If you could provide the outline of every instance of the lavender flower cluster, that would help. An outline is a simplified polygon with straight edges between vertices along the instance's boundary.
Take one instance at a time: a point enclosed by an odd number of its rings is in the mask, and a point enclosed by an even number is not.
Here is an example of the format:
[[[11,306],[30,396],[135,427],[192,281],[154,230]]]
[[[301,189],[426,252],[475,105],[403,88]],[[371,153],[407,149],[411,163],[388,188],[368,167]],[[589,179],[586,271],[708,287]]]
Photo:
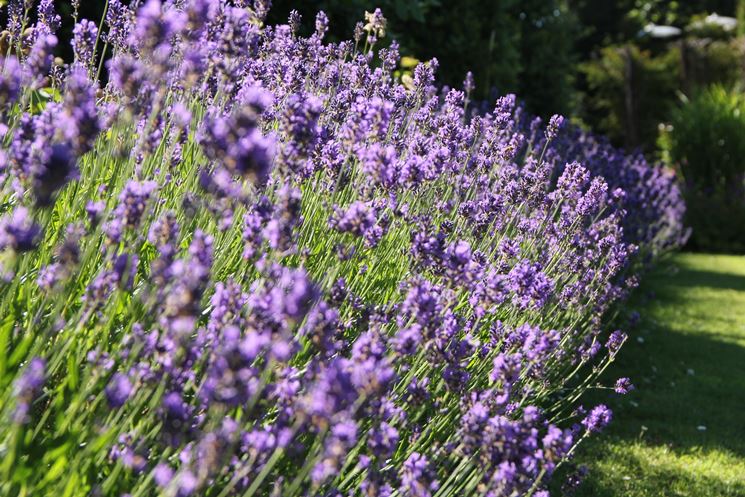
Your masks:
[[[637,284],[641,268],[660,253],[681,244],[683,204],[674,176],[636,156],[628,156],[555,116],[546,124],[526,114],[514,95],[503,96],[485,113],[469,104],[470,76],[461,90],[436,87],[436,59],[418,65],[410,78],[397,78],[398,44],[376,49],[387,28],[382,12],[367,13],[349,42],[325,42],[328,18],[319,12],[314,33],[301,37],[297,12],[282,26],[265,25],[269,0],[147,0],[130,4],[109,0],[104,25],[79,19],[73,32],[74,61],[66,66],[51,58],[60,21],[52,2],[8,1],[8,49],[0,74],[1,281],[0,286],[0,494],[287,496],[545,496],[552,475],[584,438],[608,424],[612,414],[603,404],[586,409],[578,403],[627,340],[622,331],[607,332],[612,312]],[[624,377],[610,388],[621,394],[634,388]],[[108,80],[103,86],[98,77],[108,55]]]

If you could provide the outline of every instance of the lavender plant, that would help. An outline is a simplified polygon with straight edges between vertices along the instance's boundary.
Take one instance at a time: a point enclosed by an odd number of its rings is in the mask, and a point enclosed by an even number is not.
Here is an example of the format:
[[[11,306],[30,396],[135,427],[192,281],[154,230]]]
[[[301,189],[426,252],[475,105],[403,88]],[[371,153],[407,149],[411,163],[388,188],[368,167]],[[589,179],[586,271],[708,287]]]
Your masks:
[[[31,2],[9,1],[10,41],[0,76],[2,116],[0,248],[3,263],[0,311],[0,495],[333,496],[547,495],[548,480],[582,440],[611,421],[605,405],[586,409],[577,403],[626,341],[623,331],[605,332],[623,297],[636,286],[641,265],[681,242],[683,205],[673,176],[638,157],[625,155],[554,116],[546,126],[525,113],[513,95],[503,97],[486,113],[468,106],[465,91],[436,88],[436,59],[419,65],[410,81],[396,80],[397,48],[375,49],[387,26],[381,11],[366,14],[352,42],[325,43],[327,20],[320,12],[315,33],[304,39],[295,32],[297,14],[285,25],[264,25],[269,1],[180,0],[125,3],[110,0],[103,25],[77,20],[74,62],[66,66],[39,62],[54,44],[59,20],[50,2],[41,1],[37,23],[30,26]],[[113,51],[105,86],[96,78],[105,51]],[[613,388],[626,392],[633,386],[624,377]]]

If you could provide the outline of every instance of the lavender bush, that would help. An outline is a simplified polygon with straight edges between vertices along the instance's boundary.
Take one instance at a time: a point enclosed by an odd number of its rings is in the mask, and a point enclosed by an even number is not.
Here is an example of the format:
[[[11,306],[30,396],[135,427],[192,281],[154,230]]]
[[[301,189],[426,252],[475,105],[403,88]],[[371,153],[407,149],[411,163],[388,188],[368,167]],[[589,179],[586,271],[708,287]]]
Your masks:
[[[635,287],[641,266],[681,242],[683,204],[672,176],[554,118],[546,125],[527,115],[511,94],[483,114],[469,106],[470,78],[462,91],[435,87],[436,59],[417,66],[412,78],[394,79],[399,57],[396,45],[376,50],[387,24],[380,10],[366,15],[349,43],[325,44],[327,18],[319,12],[314,35],[297,36],[298,15],[282,26],[265,26],[268,1],[177,0],[125,3],[109,0],[104,26],[80,19],[74,31],[75,62],[61,67],[52,58],[59,18],[50,3],[13,0],[8,4],[10,41],[0,78],[2,116],[0,248],[3,254],[0,311],[0,495],[332,496],[545,496],[550,477],[584,438],[611,421],[605,406],[583,408],[577,402],[622,347],[626,334],[607,329],[620,301]],[[106,85],[99,83],[105,53],[111,54]],[[613,387],[621,393],[632,387],[626,378]]]

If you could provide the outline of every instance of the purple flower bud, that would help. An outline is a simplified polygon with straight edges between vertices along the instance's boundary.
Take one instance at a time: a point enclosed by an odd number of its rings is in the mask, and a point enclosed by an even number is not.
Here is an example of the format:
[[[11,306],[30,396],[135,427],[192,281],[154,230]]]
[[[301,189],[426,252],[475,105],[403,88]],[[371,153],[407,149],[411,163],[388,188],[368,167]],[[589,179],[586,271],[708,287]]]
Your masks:
[[[160,0],[148,0],[137,10],[135,26],[130,35],[129,44],[138,47],[141,51],[148,52],[162,51],[169,52],[168,45],[173,37],[179,33],[185,28],[187,19],[184,13],[176,9],[163,7]]]
[[[564,117],[559,115],[554,115],[550,118],[548,126],[545,133],[547,140],[554,140],[558,135],[559,131],[563,125],[564,121]]]
[[[404,463],[401,472],[401,486],[399,489],[402,495],[413,497],[430,497],[439,488],[439,484],[433,472],[430,468],[428,459],[419,453],[413,452]]]
[[[88,68],[92,68],[96,41],[98,36],[98,29],[96,24],[89,20],[84,19],[75,25],[73,32],[73,40],[72,45],[75,57],[75,61],[79,63],[84,67]]]
[[[322,39],[327,31],[329,22],[328,16],[322,11],[319,11],[316,16],[315,23],[315,32],[316,36]]]
[[[395,428],[387,423],[383,422],[378,426],[371,429],[368,434],[367,444],[371,452],[380,459],[384,460],[390,457],[396,449],[399,439],[399,433]]]
[[[198,481],[195,475],[190,471],[186,470],[178,474],[175,479],[176,483],[177,491],[176,493],[177,497],[189,497],[195,494],[198,487]]]
[[[86,71],[75,65],[65,80],[63,104],[64,113],[61,117],[62,121],[59,125],[65,137],[71,145],[77,155],[81,156],[92,149],[95,140],[101,130],[101,126],[96,105],[96,95],[97,85],[89,79]]]
[[[119,203],[117,207],[114,211],[115,220],[120,220],[125,228],[135,229],[138,227],[147,207],[148,202],[153,192],[157,189],[158,185],[153,181],[140,182],[133,180],[128,180],[119,196]]]
[[[606,343],[606,347],[611,354],[614,355],[619,351],[621,347],[628,337],[625,333],[620,330],[617,330],[611,333]]]
[[[39,394],[46,380],[46,362],[37,356],[30,360],[22,374],[15,382],[13,391],[16,399],[16,408],[12,419],[19,423],[26,423],[29,419],[29,415],[30,405]]]
[[[472,72],[468,71],[466,75],[466,77],[463,84],[464,91],[469,95],[474,91],[475,87],[474,81],[474,77]]]
[[[274,156],[275,143],[273,138],[262,133],[258,125],[259,111],[252,103],[242,107],[231,116],[212,116],[205,119],[200,136],[200,142],[207,156],[212,160],[217,161],[233,174],[238,174],[249,179],[256,184],[262,184],[267,180],[272,168],[272,163]]]
[[[0,218],[0,250],[11,249],[18,253],[26,252],[35,249],[39,242],[41,237],[41,228],[31,220],[28,209],[21,207],[17,207],[13,212]]]
[[[128,377],[124,374],[120,373],[116,373],[110,380],[108,385],[105,389],[105,392],[108,403],[111,408],[119,408],[128,400],[132,392],[133,387]]]
[[[46,206],[50,204],[56,192],[72,179],[77,178],[78,172],[75,158],[71,149],[67,144],[53,144],[48,152],[48,154],[35,178],[34,192],[38,206]]]
[[[615,392],[621,395],[624,395],[635,389],[634,385],[631,382],[629,378],[623,377],[617,380],[614,387]]]
[[[96,226],[102,214],[106,204],[102,201],[88,201],[86,205],[86,212],[88,216],[89,221],[92,226]]]
[[[131,10],[119,0],[109,0],[108,9],[106,15],[106,23],[108,27],[108,31],[106,35],[106,40],[118,50],[122,50],[126,47],[132,27],[132,20],[133,16]]]
[[[607,406],[600,404],[592,409],[585,419],[582,420],[582,423],[589,432],[597,432],[601,430],[610,423],[612,416],[612,412]]]
[[[0,108],[5,109],[10,108],[19,98],[21,90],[23,72],[16,58],[12,56],[5,58],[0,57],[0,62],[2,69],[0,72]]]
[[[162,488],[168,486],[172,480],[174,476],[174,471],[167,465],[162,463],[157,465],[153,470],[153,478],[155,482],[158,486]]]
[[[33,44],[25,62],[30,80],[29,85],[33,88],[39,88],[44,84],[51,71],[54,58],[53,50],[57,45],[58,41],[57,37],[52,34],[39,34]]]
[[[61,27],[61,19],[54,9],[54,0],[41,0],[37,8],[38,20],[38,26],[44,26],[46,33],[53,34]]]

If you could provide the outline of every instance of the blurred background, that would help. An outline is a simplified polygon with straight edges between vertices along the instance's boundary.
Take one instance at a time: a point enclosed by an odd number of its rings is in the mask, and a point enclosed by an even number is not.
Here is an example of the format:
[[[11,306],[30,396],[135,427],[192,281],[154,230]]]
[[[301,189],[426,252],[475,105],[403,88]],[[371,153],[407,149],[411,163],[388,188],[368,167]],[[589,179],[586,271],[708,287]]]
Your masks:
[[[439,82],[459,89],[468,70],[473,72],[477,86],[475,98],[487,101],[502,93],[516,93],[531,112],[546,117],[558,112],[569,117],[573,123],[605,136],[617,146],[639,151],[677,172],[685,186],[688,208],[688,223],[693,229],[689,250],[745,253],[745,76],[745,0],[303,0],[274,0],[269,23],[284,23],[293,8],[302,14],[304,31],[312,32],[316,12],[323,9],[330,18],[329,37],[333,40],[351,39],[355,24],[364,18],[364,13],[380,6],[388,20],[388,32],[382,46],[396,40],[403,56],[424,61],[436,56],[440,63]],[[104,10],[105,0],[81,0],[78,17],[99,21]],[[65,21],[62,37],[71,37],[73,7],[68,0],[55,2]],[[71,55],[62,48],[59,55],[67,59]]]

